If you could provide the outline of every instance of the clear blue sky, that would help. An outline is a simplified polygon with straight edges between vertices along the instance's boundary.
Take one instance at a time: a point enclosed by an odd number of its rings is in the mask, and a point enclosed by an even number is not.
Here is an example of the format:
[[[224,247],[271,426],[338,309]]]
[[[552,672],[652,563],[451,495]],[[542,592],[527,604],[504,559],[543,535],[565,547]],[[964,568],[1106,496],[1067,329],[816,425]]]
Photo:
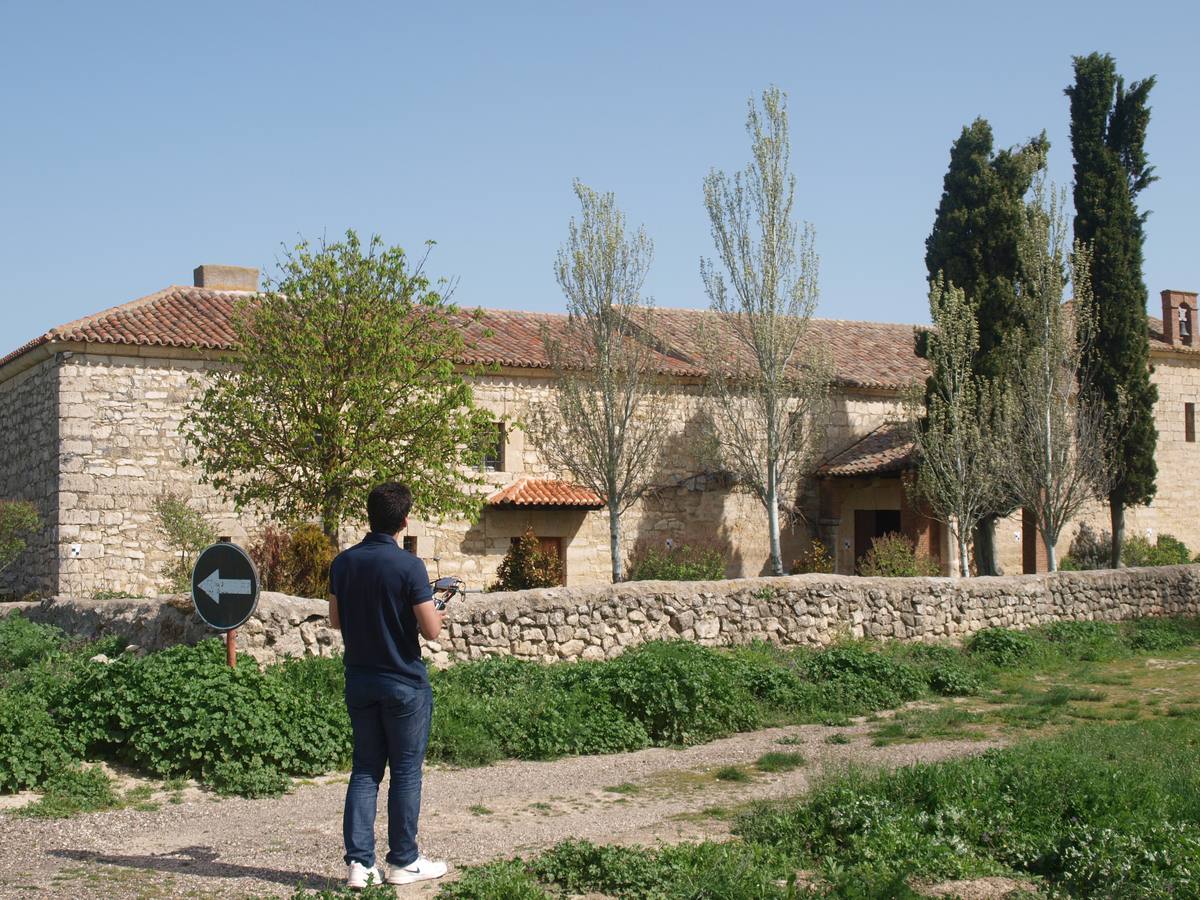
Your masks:
[[[0,228],[0,354],[52,326],[176,283],[190,283],[192,266],[207,262],[273,267],[281,243],[355,228],[417,251],[427,237],[437,240],[430,270],[459,277],[462,304],[531,309],[562,308],[551,265],[573,210],[572,178],[615,193],[632,223],[644,223],[657,247],[647,289],[661,306],[704,306],[697,260],[712,251],[700,186],[709,168],[739,169],[749,157],[743,119],[747,97],[773,82],[789,92],[798,214],[815,225],[822,263],[820,316],[925,322],[923,251],[954,137],[975,116],[988,117],[1002,146],[1048,130],[1053,178],[1070,184],[1067,98],[1072,54],[1111,51],[1127,79],[1157,74],[1147,151],[1162,180],[1141,195],[1149,220],[1145,273],[1153,309],[1160,288],[1200,289],[1200,14],[1195,3],[1025,2],[995,3],[475,3],[14,3],[0,10],[0,70],[5,116]]]

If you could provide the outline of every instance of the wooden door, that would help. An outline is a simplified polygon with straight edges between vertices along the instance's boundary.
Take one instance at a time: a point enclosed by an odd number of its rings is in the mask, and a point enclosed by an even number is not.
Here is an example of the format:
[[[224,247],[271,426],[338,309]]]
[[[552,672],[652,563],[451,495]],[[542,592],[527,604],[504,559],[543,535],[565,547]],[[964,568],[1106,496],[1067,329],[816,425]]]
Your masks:
[[[566,570],[565,559],[563,553],[563,539],[560,537],[538,537],[540,552],[552,556],[559,560],[563,578],[561,583],[565,584]]]

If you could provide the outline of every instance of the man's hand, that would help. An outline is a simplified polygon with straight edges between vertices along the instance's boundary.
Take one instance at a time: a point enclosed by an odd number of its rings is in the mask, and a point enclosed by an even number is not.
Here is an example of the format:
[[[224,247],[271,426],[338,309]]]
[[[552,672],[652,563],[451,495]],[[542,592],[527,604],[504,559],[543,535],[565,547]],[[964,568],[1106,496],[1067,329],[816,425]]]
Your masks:
[[[427,640],[435,640],[441,632],[444,617],[444,613],[436,609],[433,600],[412,606],[420,633]]]

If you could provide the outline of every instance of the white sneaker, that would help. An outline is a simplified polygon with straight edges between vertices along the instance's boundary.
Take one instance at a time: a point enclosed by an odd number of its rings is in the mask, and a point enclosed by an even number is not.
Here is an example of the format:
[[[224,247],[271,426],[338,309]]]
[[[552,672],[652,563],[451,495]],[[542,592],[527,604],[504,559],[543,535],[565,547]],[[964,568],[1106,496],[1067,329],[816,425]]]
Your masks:
[[[415,861],[406,867],[394,866],[388,866],[387,884],[396,885],[410,884],[415,882],[439,878],[445,875],[449,869],[445,861],[431,861],[420,854]]]
[[[367,887],[368,883],[380,886],[383,882],[383,878],[377,866],[373,866],[369,868],[354,860],[349,865],[347,879],[347,886],[352,890],[360,890]]]

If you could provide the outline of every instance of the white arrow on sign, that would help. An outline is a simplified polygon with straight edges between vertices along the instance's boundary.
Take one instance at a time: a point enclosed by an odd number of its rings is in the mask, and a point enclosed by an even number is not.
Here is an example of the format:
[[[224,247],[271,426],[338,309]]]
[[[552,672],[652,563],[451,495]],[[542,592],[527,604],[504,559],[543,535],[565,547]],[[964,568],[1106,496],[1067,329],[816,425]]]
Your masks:
[[[222,594],[251,595],[251,581],[247,579],[224,579],[220,577],[219,570],[215,570],[198,585],[216,604],[220,604]]]

